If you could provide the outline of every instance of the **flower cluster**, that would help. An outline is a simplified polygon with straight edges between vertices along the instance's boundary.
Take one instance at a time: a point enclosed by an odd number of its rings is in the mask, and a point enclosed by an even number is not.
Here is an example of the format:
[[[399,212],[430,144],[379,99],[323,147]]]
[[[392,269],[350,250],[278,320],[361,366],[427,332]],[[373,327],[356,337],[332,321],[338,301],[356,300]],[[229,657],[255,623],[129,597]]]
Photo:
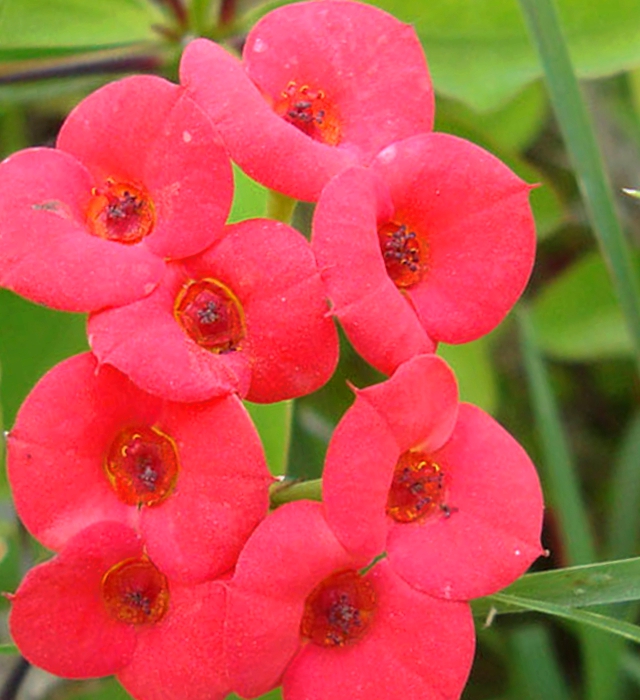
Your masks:
[[[286,700],[332,700],[347,694],[356,700],[460,697],[471,667],[475,641],[468,600],[497,591],[519,577],[541,553],[542,496],[534,466],[516,441],[484,411],[459,401],[455,376],[435,352],[438,342],[463,343],[489,332],[508,313],[528,281],[536,238],[525,184],[492,155],[459,138],[433,132],[433,92],[422,49],[413,29],[380,10],[351,0],[311,0],[274,9],[248,33],[241,60],[206,38],[190,42],[182,57],[179,86],[157,77],[135,76],[106,85],[85,99],[64,122],[55,148],[26,149],[0,163],[0,284],[38,303],[64,310],[88,312],[89,353],[70,358],[46,373],[27,398],[8,437],[8,471],[18,514],[31,534],[56,555],[31,570],[11,599],[10,630],[26,659],[59,676],[79,678],[113,675],[139,700],[219,700],[232,691],[252,699],[282,684]],[[267,403],[304,396],[326,383],[338,361],[337,318],[356,350],[389,379],[359,391],[333,434],[326,457],[321,502],[299,500],[269,511],[269,491],[283,487],[267,471],[263,448],[241,399]],[[226,225],[233,194],[230,158],[269,189],[316,204],[310,242],[288,224],[262,218]]]

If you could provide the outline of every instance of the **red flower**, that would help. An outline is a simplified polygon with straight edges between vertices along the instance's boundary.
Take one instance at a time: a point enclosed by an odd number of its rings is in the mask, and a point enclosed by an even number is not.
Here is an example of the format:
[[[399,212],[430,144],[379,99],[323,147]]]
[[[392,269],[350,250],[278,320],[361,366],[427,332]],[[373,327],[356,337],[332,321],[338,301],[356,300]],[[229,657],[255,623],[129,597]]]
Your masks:
[[[268,13],[247,35],[242,63],[211,42],[200,38],[187,46],[181,62],[181,81],[212,118],[223,137],[233,159],[254,179],[296,198],[315,202],[328,179],[353,164],[368,164],[379,151],[390,143],[432,129],[434,108],[432,88],[420,43],[413,29],[375,7],[342,0],[325,0],[291,4]]]
[[[397,700],[413,697],[434,700],[442,698],[459,698],[470,670],[474,648],[474,627],[467,603],[437,600],[410,587],[384,562],[379,562],[364,575],[359,571],[368,561],[362,554],[347,552],[329,529],[319,503],[300,501],[280,507],[256,529],[240,556],[228,593],[228,615],[225,627],[225,640],[232,688],[243,697],[253,698],[282,683],[285,700],[335,700],[346,696],[354,700]]]
[[[329,445],[323,477],[323,495],[328,523],[347,550],[377,556],[386,550],[388,565],[410,585],[432,595],[455,600],[466,600],[495,592],[517,579],[542,552],[540,541],[543,511],[542,495],[536,471],[523,449],[500,425],[474,405],[458,404],[455,377],[444,361],[433,355],[416,357],[400,367],[390,380],[356,392],[356,400],[338,425]]]
[[[103,522],[91,526],[74,537],[59,555],[31,570],[13,596],[9,622],[12,637],[25,658],[35,665],[59,676],[70,678],[89,678],[115,674],[126,689],[135,696],[147,700],[221,700],[230,692],[222,648],[222,635],[225,594],[224,585],[216,580],[191,588],[167,579],[148,557],[138,536],[129,528],[119,523]]]
[[[529,187],[497,159],[471,143],[446,134],[422,134],[390,146],[379,154],[369,169],[357,168],[344,172],[327,185],[320,198],[314,217],[312,244],[336,314],[356,349],[367,361],[388,375],[402,362],[417,354],[433,351],[437,342],[465,343],[490,331],[501,321],[522,293],[531,271],[535,252],[535,227],[528,201]]]
[[[47,547],[59,551],[71,537],[88,525],[101,520],[120,521],[142,532],[149,557],[172,579],[195,583],[214,577],[231,568],[247,537],[267,512],[269,477],[260,440],[242,404],[234,395],[199,404],[175,404],[144,393],[113,367],[98,366],[94,356],[86,354],[67,359],[44,376],[23,403],[8,439],[8,472],[18,514],[31,533]]]
[[[309,245],[302,235],[282,223],[266,220],[252,220],[226,227],[223,239],[198,256],[167,265],[167,273],[157,289],[147,297],[127,306],[105,310],[90,317],[88,326],[90,343],[99,360],[116,366],[146,391],[176,401],[198,401],[232,392],[256,402],[273,402],[310,393],[325,383],[334,371],[338,353],[337,336],[333,322],[328,316],[324,289]]]
[[[31,148],[8,157],[0,166],[0,251],[0,284],[36,302],[71,311],[89,311],[130,302],[149,294],[164,275],[164,259],[179,259],[199,252],[218,238],[231,204],[233,183],[229,159],[209,119],[181,88],[155,76],[135,76],[104,86],[81,102],[62,125],[56,148]]]

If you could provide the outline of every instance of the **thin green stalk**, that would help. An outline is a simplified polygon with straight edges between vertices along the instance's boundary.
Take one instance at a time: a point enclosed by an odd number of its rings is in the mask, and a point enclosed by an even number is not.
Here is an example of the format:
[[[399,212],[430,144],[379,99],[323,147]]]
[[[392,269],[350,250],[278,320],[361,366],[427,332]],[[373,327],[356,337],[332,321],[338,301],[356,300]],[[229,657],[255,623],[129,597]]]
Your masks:
[[[289,224],[291,223],[297,200],[287,196],[274,190],[270,190],[267,199],[267,217],[276,220]]]
[[[320,501],[322,498],[322,480],[320,479],[306,481],[284,480],[275,483],[270,490],[270,496],[271,506],[275,508],[286,503],[304,499]]]
[[[518,317],[520,328],[524,361],[536,420],[543,448],[543,476],[548,488],[548,494],[557,514],[567,559],[572,564],[586,564],[596,561],[596,554],[582,497],[577,473],[562,426],[559,412],[536,340],[533,324],[526,309],[520,308]],[[587,700],[612,700],[618,696],[619,673],[617,675],[621,642],[609,639],[599,631],[588,627],[579,627],[578,631],[583,651]]]
[[[607,177],[590,118],[582,97],[553,0],[519,0],[521,8],[531,36],[541,59],[551,100],[569,152],[575,167],[588,214],[613,280],[614,286],[635,348],[637,364],[640,368],[640,287],[632,265],[628,246],[616,215],[612,189]]]

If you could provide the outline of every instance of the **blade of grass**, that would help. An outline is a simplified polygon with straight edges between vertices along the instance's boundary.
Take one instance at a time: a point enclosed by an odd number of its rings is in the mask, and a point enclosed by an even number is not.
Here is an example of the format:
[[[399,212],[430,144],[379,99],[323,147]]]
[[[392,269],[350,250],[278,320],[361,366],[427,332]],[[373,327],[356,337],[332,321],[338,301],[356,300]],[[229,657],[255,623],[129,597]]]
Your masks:
[[[587,515],[581,494],[577,473],[561,423],[559,412],[536,340],[534,327],[527,310],[521,306],[519,319],[523,355],[536,422],[540,433],[543,449],[544,480],[548,487],[548,495],[556,510],[567,558],[572,564],[585,564],[597,560]],[[608,639],[591,627],[598,627],[592,624],[586,629],[578,628],[583,654],[585,674],[585,697],[589,700],[613,700],[619,696],[619,678],[618,669],[621,644]]]
[[[637,363],[640,368],[640,287],[631,264],[627,243],[616,215],[612,190],[606,174],[590,118],[581,95],[553,0],[518,0],[531,37],[538,51],[544,70],[551,101],[569,153],[576,169],[586,208],[610,273],[634,345]]]

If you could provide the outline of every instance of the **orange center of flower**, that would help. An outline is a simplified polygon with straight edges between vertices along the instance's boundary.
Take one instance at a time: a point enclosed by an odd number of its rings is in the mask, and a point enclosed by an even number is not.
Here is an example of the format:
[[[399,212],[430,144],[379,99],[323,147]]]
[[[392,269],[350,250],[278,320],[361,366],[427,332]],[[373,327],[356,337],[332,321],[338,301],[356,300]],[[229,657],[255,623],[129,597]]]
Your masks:
[[[378,231],[379,242],[387,271],[388,275],[398,288],[408,288],[418,283],[422,278],[427,268],[427,243],[415,232],[410,230],[407,225],[390,222],[381,226]]]
[[[339,120],[335,106],[328,100],[323,90],[315,90],[306,85],[299,86],[295,81],[291,81],[276,101],[274,105],[275,112],[289,123],[295,126],[308,136],[329,146],[336,146],[340,141],[341,136]]]
[[[87,211],[87,220],[94,235],[107,240],[127,245],[131,245],[139,242],[153,230],[155,219],[155,212],[153,203],[146,192],[139,186],[107,179],[103,185],[92,189],[92,196]]]
[[[301,626],[301,636],[321,646],[328,647],[343,646],[357,640],[365,633],[376,607],[376,595],[371,583],[363,578],[356,570],[346,570],[332,574],[321,582],[306,599]]]
[[[124,560],[111,567],[102,578],[101,587],[103,600],[110,615],[118,621],[135,625],[153,624],[161,620],[167,611],[169,603],[169,591],[166,577],[147,559],[142,557]]]
[[[407,451],[401,455],[395,468],[394,474],[387,501],[386,511],[396,522],[406,523],[421,519],[437,511],[443,511],[445,515],[450,514],[450,510],[444,503],[445,488],[444,475],[440,466],[434,462],[425,453],[414,451]]]
[[[179,458],[176,444],[170,437],[154,427],[141,427],[135,426],[121,430],[111,444],[107,452],[104,469],[119,499],[127,505],[148,506],[157,505],[166,499],[174,488],[179,470]]]
[[[211,279],[204,279],[197,281],[188,281],[179,292],[174,303],[174,316],[185,332],[199,345],[215,353],[223,353],[237,350],[245,334],[243,312],[240,303],[231,290],[219,281]]]

